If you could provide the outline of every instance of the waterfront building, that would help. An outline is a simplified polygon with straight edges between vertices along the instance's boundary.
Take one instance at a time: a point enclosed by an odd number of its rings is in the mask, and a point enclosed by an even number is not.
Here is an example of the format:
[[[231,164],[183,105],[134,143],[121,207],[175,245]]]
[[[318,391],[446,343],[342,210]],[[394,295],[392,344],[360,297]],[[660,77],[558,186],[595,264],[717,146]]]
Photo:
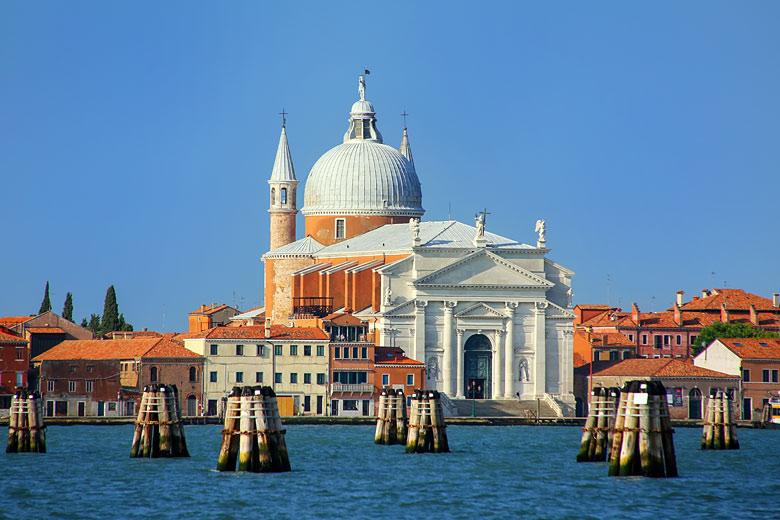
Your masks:
[[[274,323],[321,318],[333,313],[348,313],[365,322],[376,346],[394,347],[425,366],[429,380],[417,383],[461,398],[472,392],[477,399],[546,398],[563,406],[572,405],[572,345],[571,278],[575,274],[547,257],[545,221],[536,221],[536,245],[530,245],[486,231],[487,210],[477,217],[475,226],[451,220],[423,222],[422,190],[413,159],[408,134],[404,127],[399,150],[384,144],[373,105],[365,98],[365,82],[361,76],[358,101],[353,104],[343,143],[324,153],[314,165],[305,183],[303,213],[305,220],[305,235],[296,241],[297,184],[284,125],[270,181],[271,250],[265,253],[265,313]]]
[[[578,368],[575,373],[575,388],[578,404],[588,402],[590,390],[595,387],[615,387],[622,388],[627,381],[634,380],[660,381],[666,389],[671,419],[702,419],[706,399],[713,388],[727,391],[732,396],[738,392],[739,378],[731,374],[694,365],[693,359],[659,358],[635,358],[609,363],[594,363],[591,376],[589,366]],[[739,413],[739,403],[735,403],[735,413]],[[583,412],[587,415],[587,410],[582,406]]]
[[[26,387],[30,359],[29,354],[28,341],[17,333],[4,327],[0,326],[0,413],[10,413],[11,402],[16,387]]]
[[[739,380],[739,390],[736,399],[741,409],[741,418],[745,420],[760,419],[763,408],[771,397],[777,397],[780,392],[780,339],[774,338],[718,338],[694,358],[694,364],[699,367],[720,371],[731,375]]]
[[[623,312],[621,308],[604,305],[577,305],[574,310],[575,316],[574,325],[576,332],[574,339],[574,353],[585,360],[612,360],[630,357],[657,358],[685,358],[691,356],[691,348],[702,328],[715,323],[744,323],[770,331],[780,331],[780,296],[776,293],[769,299],[737,289],[704,289],[700,297],[695,295],[689,302],[684,302],[684,291],[678,291],[673,306],[665,311],[642,313],[634,302],[631,312]]]
[[[204,357],[206,378],[204,384],[205,414],[210,415],[221,414],[224,409],[224,400],[233,386],[256,385],[270,386],[274,388],[282,415],[312,414],[324,415],[326,410],[328,363],[328,334],[315,327],[291,327],[275,325],[271,326],[238,326],[216,327],[203,332],[185,335],[183,339],[185,346]]]
[[[174,384],[179,388],[180,403],[184,415],[194,416],[200,414],[202,403],[202,388],[203,358],[166,337],[146,337],[126,339],[106,340],[66,340],[31,360],[40,369],[40,387],[46,416],[112,416],[135,415],[144,386],[155,383]]]

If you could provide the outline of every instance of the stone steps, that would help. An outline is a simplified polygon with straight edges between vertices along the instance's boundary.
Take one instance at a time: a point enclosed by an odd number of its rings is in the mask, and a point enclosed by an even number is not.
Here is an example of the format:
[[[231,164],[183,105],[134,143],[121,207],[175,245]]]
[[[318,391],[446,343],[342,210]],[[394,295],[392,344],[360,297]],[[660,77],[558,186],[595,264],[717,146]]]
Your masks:
[[[479,400],[473,401],[469,399],[452,399],[453,404],[457,407],[457,416],[462,417],[470,417],[472,414],[472,406],[475,406],[476,417],[526,417],[531,414],[536,414],[537,410],[537,400]],[[543,400],[538,401],[539,417],[557,417],[556,412]]]

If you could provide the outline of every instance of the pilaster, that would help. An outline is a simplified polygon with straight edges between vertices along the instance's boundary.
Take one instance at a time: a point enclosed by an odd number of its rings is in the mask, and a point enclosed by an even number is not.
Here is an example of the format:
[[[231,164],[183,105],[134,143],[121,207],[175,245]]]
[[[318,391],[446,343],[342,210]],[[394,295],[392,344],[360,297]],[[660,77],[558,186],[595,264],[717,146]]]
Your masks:
[[[454,309],[457,303],[453,301],[443,301],[444,309],[443,342],[443,390],[447,395],[451,397],[455,395],[455,381],[453,377],[453,351],[455,347],[452,342],[453,320]]]
[[[546,391],[546,310],[549,304],[547,301],[535,302],[535,326],[534,335],[535,365],[534,392],[537,397],[542,397]]]

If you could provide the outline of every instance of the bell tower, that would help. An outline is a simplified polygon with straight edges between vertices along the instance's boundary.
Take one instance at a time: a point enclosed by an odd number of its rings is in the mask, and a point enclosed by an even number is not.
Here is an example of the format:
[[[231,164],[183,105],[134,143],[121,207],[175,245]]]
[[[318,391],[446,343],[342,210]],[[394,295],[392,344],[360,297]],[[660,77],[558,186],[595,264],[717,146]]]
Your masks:
[[[286,134],[286,114],[283,110],[283,124],[277,152],[270,180],[268,181],[270,189],[269,195],[270,231],[270,251],[296,241],[297,189],[298,182],[296,179]]]

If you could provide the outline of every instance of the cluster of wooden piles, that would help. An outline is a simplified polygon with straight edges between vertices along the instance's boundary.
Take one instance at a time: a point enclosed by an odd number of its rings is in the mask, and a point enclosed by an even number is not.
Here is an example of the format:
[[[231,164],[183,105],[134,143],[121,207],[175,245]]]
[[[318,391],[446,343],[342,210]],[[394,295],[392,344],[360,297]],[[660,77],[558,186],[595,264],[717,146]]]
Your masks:
[[[628,381],[621,392],[615,424],[615,429],[609,461],[609,476],[629,476],[638,475],[650,477],[678,477],[673,437],[665,388],[662,383],[655,381]]]
[[[577,462],[605,462],[611,450],[613,441],[617,404],[620,396],[620,388],[594,388],[591,393],[591,401],[588,415],[583,431],[580,450],[577,456]]]
[[[403,390],[397,390],[385,387],[380,391],[379,407],[377,411],[377,421],[375,437],[375,443],[384,445],[405,444],[407,436],[407,412],[405,396]]]
[[[189,457],[181,418],[182,416],[177,385],[154,384],[145,386],[135,424],[135,429],[130,458],[185,457]]]
[[[713,449],[717,450],[726,449],[739,449],[739,444],[736,431],[736,423],[732,400],[727,393],[722,390],[712,389],[709,397],[702,434],[701,449]]]
[[[449,448],[439,391],[427,391],[416,389],[412,398],[406,448],[406,453],[449,453]]]
[[[276,396],[272,388],[265,386],[234,387],[228,396],[226,409],[222,443],[217,466],[217,471],[235,471],[238,461],[238,471],[246,471],[258,473],[283,472],[291,471],[285,438],[285,433],[279,412]]]
[[[28,392],[23,389],[17,389],[12,398],[9,421],[9,438],[6,453],[15,453],[30,452],[37,453],[46,453],[46,441],[41,398],[38,392]]]

